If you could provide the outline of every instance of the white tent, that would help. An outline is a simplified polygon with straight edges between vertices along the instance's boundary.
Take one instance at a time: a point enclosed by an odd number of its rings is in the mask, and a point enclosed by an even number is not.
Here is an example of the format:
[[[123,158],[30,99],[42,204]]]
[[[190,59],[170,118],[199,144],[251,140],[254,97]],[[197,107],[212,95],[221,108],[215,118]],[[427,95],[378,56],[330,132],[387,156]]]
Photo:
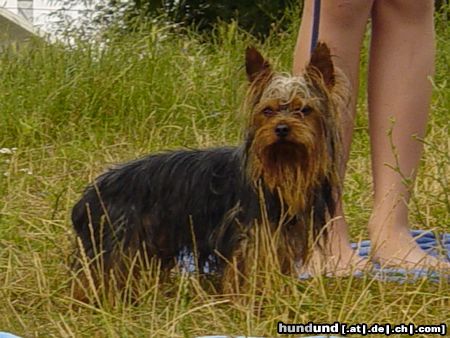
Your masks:
[[[13,42],[21,42],[30,38],[34,36],[43,36],[38,30],[34,28],[32,24],[24,18],[6,9],[0,7],[0,45],[4,45]]]

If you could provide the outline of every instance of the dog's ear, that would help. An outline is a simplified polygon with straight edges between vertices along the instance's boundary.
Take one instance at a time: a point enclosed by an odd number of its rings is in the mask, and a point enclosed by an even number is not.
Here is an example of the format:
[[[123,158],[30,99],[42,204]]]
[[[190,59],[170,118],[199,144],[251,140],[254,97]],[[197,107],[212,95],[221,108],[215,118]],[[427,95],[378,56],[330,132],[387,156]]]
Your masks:
[[[327,88],[330,89],[335,85],[335,75],[333,63],[331,59],[330,49],[325,43],[319,42],[313,52],[311,56],[310,62],[306,68],[306,72],[314,78],[318,75],[321,76]]]
[[[254,82],[257,78],[262,77],[271,73],[271,66],[263,57],[254,47],[247,47],[246,52],[246,69],[247,77],[250,82]]]

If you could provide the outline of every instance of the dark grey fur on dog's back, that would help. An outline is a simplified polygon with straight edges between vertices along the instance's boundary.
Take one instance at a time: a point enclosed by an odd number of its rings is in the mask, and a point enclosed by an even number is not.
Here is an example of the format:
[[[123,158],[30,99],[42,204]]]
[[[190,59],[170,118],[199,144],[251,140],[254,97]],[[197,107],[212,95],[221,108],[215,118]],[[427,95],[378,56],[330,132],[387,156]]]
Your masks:
[[[93,258],[102,252],[105,269],[111,268],[116,257],[111,253],[118,248],[124,253],[135,253],[143,250],[148,257],[157,257],[165,265],[172,266],[177,258],[185,252],[192,253],[195,244],[200,268],[208,262],[209,269],[215,270],[221,266],[218,254],[228,259],[246,230],[245,226],[260,218],[260,204],[254,188],[247,181],[243,166],[243,151],[239,148],[225,147],[206,150],[187,150],[151,155],[111,169],[100,176],[86,190],[82,198],[75,206],[72,213],[72,221],[88,257]],[[266,191],[265,196],[270,218],[276,220],[280,214],[280,202]]]

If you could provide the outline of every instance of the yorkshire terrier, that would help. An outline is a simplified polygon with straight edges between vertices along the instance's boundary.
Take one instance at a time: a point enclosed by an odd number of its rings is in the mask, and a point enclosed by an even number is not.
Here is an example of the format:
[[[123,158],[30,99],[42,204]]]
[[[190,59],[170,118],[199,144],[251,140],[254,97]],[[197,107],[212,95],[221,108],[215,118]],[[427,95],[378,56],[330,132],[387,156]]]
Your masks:
[[[271,66],[255,48],[248,48],[246,52],[246,72],[250,84],[244,106],[249,121],[242,145],[200,150],[181,150],[152,154],[111,169],[102,174],[89,186],[73,209],[72,219],[79,243],[76,270],[87,264],[89,268],[81,269],[76,288],[76,297],[83,298],[89,285],[107,290],[113,285],[120,290],[130,278],[138,278],[150,265],[150,261],[156,261],[162,271],[168,271],[187,256],[194,257],[197,270],[218,274],[223,288],[242,283],[251,271],[256,257],[249,252],[253,238],[263,224],[268,225],[269,239],[273,238],[278,266],[282,273],[295,275],[298,268],[307,261],[311,240],[315,241],[333,216],[335,209],[335,201],[340,193],[340,138],[339,107],[345,97],[346,87],[332,61],[329,49],[324,43],[318,43],[302,76],[293,76],[274,72]]]

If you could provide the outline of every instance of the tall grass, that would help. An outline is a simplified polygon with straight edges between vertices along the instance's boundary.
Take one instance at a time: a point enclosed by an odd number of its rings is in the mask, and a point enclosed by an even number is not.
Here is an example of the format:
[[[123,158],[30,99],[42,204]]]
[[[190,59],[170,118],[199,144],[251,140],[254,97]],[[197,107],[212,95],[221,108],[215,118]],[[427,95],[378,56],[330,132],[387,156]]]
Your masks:
[[[243,57],[245,46],[257,43],[233,24],[219,26],[208,43],[191,31],[180,36],[164,25],[153,24],[126,36],[110,35],[107,44],[78,40],[73,48],[39,41],[0,53],[0,148],[8,148],[0,155],[0,329],[26,336],[147,337],[187,337],[211,333],[275,335],[277,322],[342,322],[392,323],[411,322],[417,324],[450,323],[450,286],[444,282],[434,283],[424,280],[406,284],[382,282],[369,278],[317,278],[305,281],[298,281],[275,275],[262,294],[253,288],[239,303],[204,291],[195,275],[178,275],[170,285],[159,285],[156,279],[146,290],[140,304],[132,306],[122,303],[97,307],[78,304],[70,297],[68,261],[74,242],[69,217],[71,208],[86,184],[111,164],[128,160],[156,150],[186,147],[204,147],[226,144],[238,144],[242,138],[240,104],[245,92]],[[437,17],[438,51],[432,110],[423,159],[411,207],[411,222],[420,228],[448,231],[450,222],[449,181],[450,153],[448,129],[450,93],[448,82],[450,46],[450,31],[447,21]],[[364,91],[362,87],[354,142],[345,187],[346,210],[354,238],[363,237],[371,206],[369,152]],[[289,71],[296,32],[297,22],[291,32],[272,35],[260,48],[280,70]]]

